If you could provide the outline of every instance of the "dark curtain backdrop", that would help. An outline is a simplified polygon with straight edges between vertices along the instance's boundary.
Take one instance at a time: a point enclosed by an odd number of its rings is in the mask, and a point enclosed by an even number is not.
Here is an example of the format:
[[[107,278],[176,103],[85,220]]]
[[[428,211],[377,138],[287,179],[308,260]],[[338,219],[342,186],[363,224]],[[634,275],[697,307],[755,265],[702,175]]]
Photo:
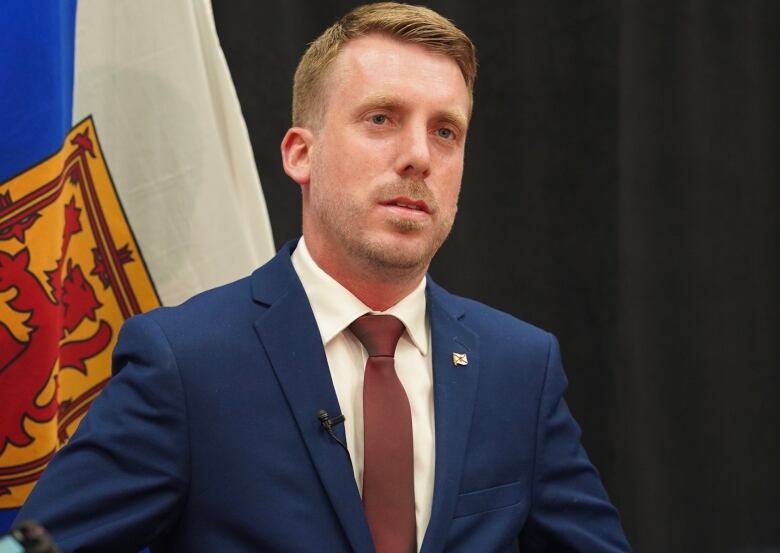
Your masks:
[[[600,471],[637,552],[737,552],[780,551],[780,373],[778,170],[780,112],[780,3],[773,1],[520,0],[508,3],[462,1],[427,3],[460,25],[478,45],[480,64],[459,215],[451,237],[432,264],[433,277],[453,292],[473,297],[554,332],[560,338],[570,383],[569,402],[584,431],[583,442]],[[288,124],[293,70],[307,43],[357,2],[214,0],[216,23],[247,121],[278,245],[300,234],[300,192],[281,170],[279,144]]]

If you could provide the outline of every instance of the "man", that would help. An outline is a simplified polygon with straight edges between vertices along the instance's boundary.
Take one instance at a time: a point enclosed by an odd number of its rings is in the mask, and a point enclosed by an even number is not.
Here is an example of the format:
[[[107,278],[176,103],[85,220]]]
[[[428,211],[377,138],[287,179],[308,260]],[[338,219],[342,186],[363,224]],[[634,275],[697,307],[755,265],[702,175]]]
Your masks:
[[[115,352],[115,377],[92,408],[70,445],[56,457],[19,516],[41,519],[65,551],[133,551],[147,544],[160,551],[234,551],[430,553],[537,551],[628,552],[617,516],[579,442],[579,431],[562,398],[566,383],[554,337],[509,316],[447,293],[425,276],[432,257],[448,234],[456,213],[476,65],[472,42],[448,21],[429,9],[386,3],[356,8],[310,45],[295,75],[292,124],[281,145],[284,169],[302,189],[303,236],[248,278],[201,295],[176,308],[159,310],[126,322]]]

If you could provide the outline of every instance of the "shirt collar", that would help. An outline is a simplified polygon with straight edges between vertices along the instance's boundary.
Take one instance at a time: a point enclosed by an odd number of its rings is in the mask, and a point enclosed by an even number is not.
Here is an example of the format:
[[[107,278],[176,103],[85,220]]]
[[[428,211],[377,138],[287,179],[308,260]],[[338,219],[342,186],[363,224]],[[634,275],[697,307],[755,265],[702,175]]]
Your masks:
[[[303,237],[301,237],[291,257],[292,263],[311,305],[322,339],[325,345],[344,330],[358,317],[367,313],[378,314],[390,314],[402,321],[411,340],[423,356],[427,355],[429,343],[426,321],[426,277],[423,277],[417,287],[409,294],[384,312],[380,312],[372,310],[318,266],[309,253]]]

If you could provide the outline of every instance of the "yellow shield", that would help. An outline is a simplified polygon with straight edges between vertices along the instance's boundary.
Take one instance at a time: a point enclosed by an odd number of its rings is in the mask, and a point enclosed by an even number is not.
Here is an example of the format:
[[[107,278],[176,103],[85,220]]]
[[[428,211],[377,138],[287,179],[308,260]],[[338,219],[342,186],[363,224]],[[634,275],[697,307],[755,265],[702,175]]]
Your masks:
[[[113,185],[97,139],[92,119],[88,117],[70,131],[60,152],[0,186],[0,508],[20,507],[55,451],[68,440],[91,403],[110,378],[110,358],[122,321],[161,304]]]

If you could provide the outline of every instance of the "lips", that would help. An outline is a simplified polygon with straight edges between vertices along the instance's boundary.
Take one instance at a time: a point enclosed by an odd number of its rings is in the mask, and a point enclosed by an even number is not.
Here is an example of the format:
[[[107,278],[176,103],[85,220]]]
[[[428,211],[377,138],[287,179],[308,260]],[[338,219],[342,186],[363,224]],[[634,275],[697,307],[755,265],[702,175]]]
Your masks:
[[[430,214],[430,210],[426,202],[422,200],[416,200],[405,197],[397,197],[389,200],[380,202],[382,206],[397,207]]]

